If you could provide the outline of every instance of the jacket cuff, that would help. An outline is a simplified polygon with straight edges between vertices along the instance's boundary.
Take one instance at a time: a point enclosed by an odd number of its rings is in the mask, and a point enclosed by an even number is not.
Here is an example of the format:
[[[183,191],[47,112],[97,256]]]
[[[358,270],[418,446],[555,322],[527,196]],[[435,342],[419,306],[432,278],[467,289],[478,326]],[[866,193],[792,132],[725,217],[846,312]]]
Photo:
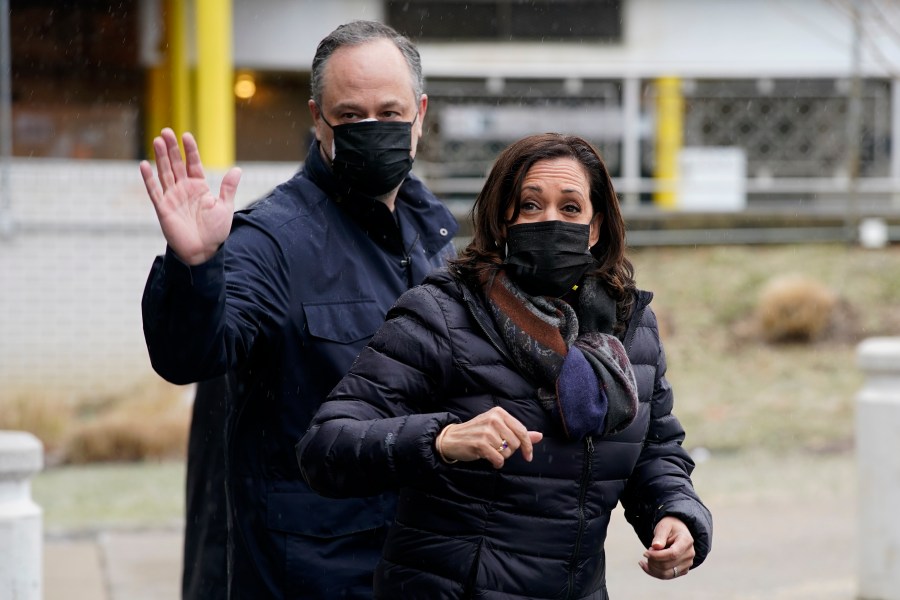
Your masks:
[[[676,517],[685,523],[694,539],[695,556],[692,568],[698,567],[705,559],[711,550],[711,544],[713,527],[711,513],[698,499],[688,498],[681,498],[661,504],[657,509],[654,521],[654,530],[659,521],[668,516]]]
[[[199,291],[211,289],[218,290],[224,282],[224,251],[222,247],[206,262],[193,266],[187,264],[180,259],[168,245],[164,257],[163,267],[165,276],[174,287],[189,289],[193,288]]]

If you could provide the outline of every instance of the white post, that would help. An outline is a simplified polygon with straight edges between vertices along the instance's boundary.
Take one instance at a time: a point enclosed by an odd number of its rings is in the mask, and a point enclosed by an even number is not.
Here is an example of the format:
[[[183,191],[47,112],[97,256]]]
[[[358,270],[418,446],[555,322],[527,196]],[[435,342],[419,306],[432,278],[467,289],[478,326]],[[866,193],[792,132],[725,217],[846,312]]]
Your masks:
[[[857,351],[858,365],[865,375],[864,386],[857,395],[856,432],[860,528],[859,549],[859,599],[864,600],[900,600],[900,521],[897,517],[897,511],[900,506],[900,380],[900,338],[869,338],[859,345]]]
[[[43,467],[43,450],[41,442],[28,432],[0,431],[0,596],[20,600],[40,600],[42,596],[42,511],[31,499],[30,479]]]

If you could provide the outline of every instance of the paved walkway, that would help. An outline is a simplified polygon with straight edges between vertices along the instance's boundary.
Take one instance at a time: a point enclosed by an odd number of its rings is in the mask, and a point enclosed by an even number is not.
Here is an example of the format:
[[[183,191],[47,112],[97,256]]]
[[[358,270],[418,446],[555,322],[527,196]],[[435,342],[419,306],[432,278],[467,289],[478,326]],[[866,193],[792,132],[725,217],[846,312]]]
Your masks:
[[[705,565],[676,581],[659,581],[645,575],[637,564],[643,550],[619,510],[614,517],[607,546],[609,591],[614,600],[627,600],[853,600],[856,592],[856,504],[849,458],[830,463],[780,465],[769,463],[747,467],[739,462],[701,465],[695,479],[715,519],[714,549]],[[45,543],[44,599],[48,600],[161,600],[178,598],[181,555],[181,530],[135,530],[101,531],[82,535],[49,535]]]

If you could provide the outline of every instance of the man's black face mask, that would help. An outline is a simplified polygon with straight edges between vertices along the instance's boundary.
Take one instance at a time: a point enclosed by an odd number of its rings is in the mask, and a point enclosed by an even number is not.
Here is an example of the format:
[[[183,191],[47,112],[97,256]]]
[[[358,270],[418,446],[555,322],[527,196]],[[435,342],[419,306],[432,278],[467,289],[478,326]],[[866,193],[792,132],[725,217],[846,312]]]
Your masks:
[[[333,130],[332,169],[341,193],[350,196],[380,197],[398,187],[408,175],[413,163],[411,148],[412,122],[384,121],[369,120],[332,126],[323,116],[323,121]]]
[[[559,297],[572,289],[595,261],[589,251],[590,225],[564,222],[555,220],[514,225],[507,227],[507,256],[504,263],[507,274],[528,295]]]

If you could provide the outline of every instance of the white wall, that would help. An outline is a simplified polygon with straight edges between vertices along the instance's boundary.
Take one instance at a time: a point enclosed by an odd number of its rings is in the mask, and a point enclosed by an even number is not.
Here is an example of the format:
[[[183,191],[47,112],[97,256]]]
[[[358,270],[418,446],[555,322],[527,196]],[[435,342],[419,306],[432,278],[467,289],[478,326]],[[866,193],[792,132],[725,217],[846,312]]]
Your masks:
[[[420,44],[426,76],[443,76],[654,77],[665,72],[690,77],[840,77],[850,73],[853,28],[847,2],[821,0],[625,0],[623,44]],[[380,19],[383,15],[381,0],[234,0],[235,62],[237,67],[308,70],[318,41],[338,24],[357,18]],[[894,72],[900,72],[900,5],[889,0],[865,0],[863,7],[876,1],[882,12],[869,5],[865,13],[864,71],[872,75],[884,76],[890,63]]]
[[[234,0],[234,54],[236,67],[308,71],[319,41],[339,25],[354,19],[383,20],[382,1],[375,0]]]
[[[60,395],[67,397],[115,393],[153,377],[143,340],[140,306],[144,283],[154,256],[166,248],[135,162],[93,161],[59,161],[18,159],[12,163],[11,178],[13,234],[0,239],[0,401],[21,395],[32,396]],[[289,177],[298,165],[246,164],[237,202],[240,207]]]

